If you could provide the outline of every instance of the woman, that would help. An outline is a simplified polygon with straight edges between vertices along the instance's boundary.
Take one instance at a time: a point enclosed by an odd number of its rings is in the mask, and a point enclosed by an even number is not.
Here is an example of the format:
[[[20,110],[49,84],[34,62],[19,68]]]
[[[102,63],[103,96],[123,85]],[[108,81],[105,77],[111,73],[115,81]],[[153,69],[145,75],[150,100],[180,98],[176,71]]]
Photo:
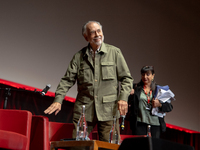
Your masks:
[[[147,126],[151,124],[151,136],[154,137],[159,138],[162,130],[163,133],[166,129],[166,125],[163,118],[153,115],[151,113],[152,108],[158,107],[162,112],[170,112],[173,108],[173,107],[170,102],[169,104],[168,102],[162,103],[157,99],[154,99],[154,94],[156,90],[155,77],[154,67],[152,66],[144,66],[141,70],[141,81],[137,84],[133,84],[133,88],[129,97],[130,111],[130,125],[132,132],[133,135],[146,135],[147,133]]]

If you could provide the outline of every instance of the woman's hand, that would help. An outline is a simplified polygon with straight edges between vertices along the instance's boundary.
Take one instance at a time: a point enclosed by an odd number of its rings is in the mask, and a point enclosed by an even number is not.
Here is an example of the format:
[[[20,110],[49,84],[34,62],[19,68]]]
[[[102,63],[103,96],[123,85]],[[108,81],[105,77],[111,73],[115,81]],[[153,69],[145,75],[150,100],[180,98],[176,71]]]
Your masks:
[[[153,108],[158,107],[162,107],[162,105],[158,99],[154,100],[153,98],[152,105]]]
[[[134,93],[134,89],[132,89],[130,93],[130,95],[133,95]]]

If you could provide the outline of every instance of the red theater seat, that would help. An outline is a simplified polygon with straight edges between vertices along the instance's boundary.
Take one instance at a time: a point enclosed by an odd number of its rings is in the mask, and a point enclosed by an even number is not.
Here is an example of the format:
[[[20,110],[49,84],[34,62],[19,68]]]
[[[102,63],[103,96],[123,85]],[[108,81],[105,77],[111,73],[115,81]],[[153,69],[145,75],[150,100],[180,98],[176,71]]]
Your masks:
[[[24,110],[5,109],[0,109],[0,149],[22,150],[29,150],[30,139],[30,135],[31,127],[32,116],[31,112]]]
[[[30,141],[30,150],[49,150],[50,148],[50,142],[53,141],[60,141],[61,139],[72,138],[72,134],[74,126],[73,123],[67,123],[51,122],[47,117],[43,116],[41,116],[33,115],[32,120],[31,138]],[[89,136],[90,139],[96,139],[97,136],[96,129],[97,131],[96,126],[92,133]]]
[[[33,115],[32,122],[31,136],[30,145],[30,150],[49,150],[50,148],[50,142],[53,141],[58,141],[61,139],[68,138],[72,138],[72,133],[74,126],[72,123],[66,123],[50,122],[48,118],[44,116],[39,116]]]

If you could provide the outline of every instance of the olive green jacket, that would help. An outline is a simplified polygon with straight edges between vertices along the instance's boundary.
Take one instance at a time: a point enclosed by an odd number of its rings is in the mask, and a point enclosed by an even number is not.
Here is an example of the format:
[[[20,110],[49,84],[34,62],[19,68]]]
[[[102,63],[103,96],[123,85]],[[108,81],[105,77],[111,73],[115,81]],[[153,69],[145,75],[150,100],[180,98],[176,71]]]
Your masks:
[[[81,106],[85,104],[85,111],[86,121],[92,122],[95,112],[99,121],[104,121],[113,120],[113,116],[116,115],[119,119],[119,111],[117,111],[118,106],[117,104],[118,100],[122,100],[127,101],[130,92],[132,88],[133,79],[132,78],[129,69],[121,52],[119,48],[104,43],[103,42],[99,51],[95,56],[95,63],[89,53],[89,45],[78,52],[74,56],[69,65],[65,75],[61,80],[57,88],[54,102],[62,103],[67,91],[77,82],[78,93],[76,99],[74,107],[74,118],[79,119],[81,112]],[[119,89],[119,83],[120,83],[121,87]]]

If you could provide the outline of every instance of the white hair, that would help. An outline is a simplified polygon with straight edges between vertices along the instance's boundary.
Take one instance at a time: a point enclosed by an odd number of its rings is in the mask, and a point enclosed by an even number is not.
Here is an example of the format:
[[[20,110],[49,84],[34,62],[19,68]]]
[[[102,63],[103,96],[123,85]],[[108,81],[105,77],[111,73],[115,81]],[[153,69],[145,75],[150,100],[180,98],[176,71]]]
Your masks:
[[[93,22],[98,24],[101,28],[102,31],[102,24],[101,26],[100,22],[94,21],[89,21],[83,25],[82,30],[82,35],[87,34],[86,30],[87,28],[87,26],[88,24]]]

